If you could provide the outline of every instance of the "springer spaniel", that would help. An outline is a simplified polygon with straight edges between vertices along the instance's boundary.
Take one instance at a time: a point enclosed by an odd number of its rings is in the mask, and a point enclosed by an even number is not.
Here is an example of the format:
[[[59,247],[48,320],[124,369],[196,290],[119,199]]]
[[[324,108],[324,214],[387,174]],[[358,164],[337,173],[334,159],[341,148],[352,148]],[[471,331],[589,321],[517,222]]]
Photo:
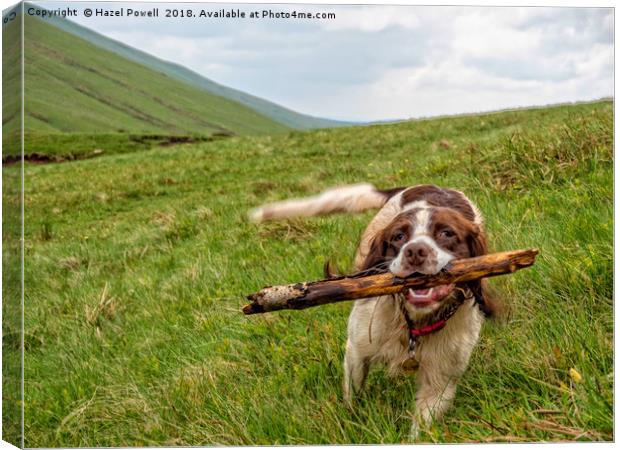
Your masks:
[[[410,437],[417,438],[420,425],[427,425],[442,416],[455,396],[457,381],[467,368],[471,353],[478,340],[484,316],[492,314],[494,307],[483,280],[461,285],[448,285],[422,290],[410,290],[404,295],[383,296],[355,301],[348,322],[348,336],[344,361],[344,398],[350,406],[354,395],[362,388],[370,366],[378,362],[385,363],[390,374],[417,371],[416,407]],[[355,259],[355,270],[364,271],[388,270],[398,277],[406,277],[414,273],[434,274],[440,271],[453,259],[480,256],[488,251],[480,212],[462,192],[430,185],[424,185],[380,191],[367,183],[330,189],[319,196],[270,204],[251,211],[250,218],[256,221],[302,216],[311,216],[336,212],[359,212],[374,208],[381,208],[362,235]]]

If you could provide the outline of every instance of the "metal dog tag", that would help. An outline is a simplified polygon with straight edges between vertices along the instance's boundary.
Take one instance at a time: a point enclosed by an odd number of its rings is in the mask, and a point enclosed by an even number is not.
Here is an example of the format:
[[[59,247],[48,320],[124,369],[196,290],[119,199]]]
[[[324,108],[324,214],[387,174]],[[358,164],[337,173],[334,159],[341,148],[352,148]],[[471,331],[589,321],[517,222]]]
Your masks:
[[[411,357],[407,359],[402,363],[402,370],[406,372],[412,372],[416,371],[419,367],[419,363],[415,358]]]

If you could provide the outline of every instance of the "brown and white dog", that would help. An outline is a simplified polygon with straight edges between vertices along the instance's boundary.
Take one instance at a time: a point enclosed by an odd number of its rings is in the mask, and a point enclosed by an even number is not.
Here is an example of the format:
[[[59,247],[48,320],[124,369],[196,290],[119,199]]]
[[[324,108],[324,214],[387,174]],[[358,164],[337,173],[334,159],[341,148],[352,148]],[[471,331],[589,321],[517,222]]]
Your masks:
[[[427,425],[442,416],[454,397],[458,380],[467,368],[471,353],[478,340],[484,316],[493,313],[493,306],[484,283],[479,281],[463,285],[441,286],[424,290],[409,290],[406,295],[376,297],[356,301],[349,317],[344,370],[344,397],[349,404],[362,387],[370,366],[378,361],[386,364],[391,375],[417,368],[416,408],[411,431],[412,439],[417,436],[420,424]],[[440,271],[453,259],[477,256],[488,252],[482,218],[477,208],[462,192],[426,185],[380,191],[367,183],[330,189],[319,196],[264,205],[249,214],[254,221],[279,219],[297,216],[311,216],[339,212],[360,212],[368,209],[381,208],[362,234],[354,264],[356,270],[388,270],[399,277],[406,277],[414,273],[434,274]]]

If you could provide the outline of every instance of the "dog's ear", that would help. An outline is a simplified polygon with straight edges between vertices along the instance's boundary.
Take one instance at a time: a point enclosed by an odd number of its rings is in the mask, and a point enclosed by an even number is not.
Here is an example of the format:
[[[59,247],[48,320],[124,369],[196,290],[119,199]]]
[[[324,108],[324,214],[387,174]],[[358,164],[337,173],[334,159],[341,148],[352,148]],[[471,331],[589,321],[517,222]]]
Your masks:
[[[372,241],[368,253],[362,265],[361,270],[367,270],[385,261],[387,250],[387,243],[384,238],[383,233],[379,233]]]
[[[488,287],[486,280],[477,280],[467,283],[467,285],[473,294],[476,301],[482,312],[488,317],[494,316],[498,313],[498,308]],[[488,253],[488,247],[485,235],[480,228],[476,226],[474,231],[468,237],[467,241],[470,254],[470,257],[480,256]]]
[[[337,266],[334,269],[330,260],[326,260],[323,267],[324,277],[327,279],[333,279],[338,278],[342,276],[341,272]]]
[[[470,257],[480,256],[488,253],[488,248],[486,238],[484,232],[477,226],[473,226],[475,227],[472,231],[467,237],[467,241]]]

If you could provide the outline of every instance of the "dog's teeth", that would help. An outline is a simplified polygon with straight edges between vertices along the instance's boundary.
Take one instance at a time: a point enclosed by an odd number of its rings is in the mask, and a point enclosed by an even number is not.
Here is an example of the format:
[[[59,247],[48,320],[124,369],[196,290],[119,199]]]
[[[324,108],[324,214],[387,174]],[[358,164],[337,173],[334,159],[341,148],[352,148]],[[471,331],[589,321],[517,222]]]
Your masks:
[[[431,289],[423,289],[417,290],[409,289],[409,294],[415,297],[420,297],[424,298],[432,296],[434,288],[429,288]]]

